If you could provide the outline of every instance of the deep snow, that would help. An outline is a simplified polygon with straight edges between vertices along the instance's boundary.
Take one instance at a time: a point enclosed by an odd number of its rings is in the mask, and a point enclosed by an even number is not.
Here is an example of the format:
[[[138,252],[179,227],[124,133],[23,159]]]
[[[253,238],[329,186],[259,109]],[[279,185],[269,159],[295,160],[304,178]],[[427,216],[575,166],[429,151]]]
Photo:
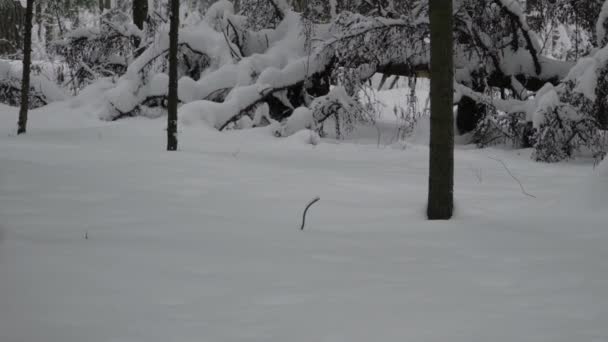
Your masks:
[[[364,342],[375,341],[568,341],[608,341],[608,239],[606,203],[608,196],[608,164],[595,169],[586,161],[551,165],[531,162],[528,151],[479,150],[460,145],[456,153],[456,183],[457,215],[453,221],[431,223],[424,219],[428,149],[416,139],[407,144],[390,144],[390,122],[381,122],[382,143],[378,146],[374,129],[361,130],[348,142],[325,140],[317,146],[303,144],[300,137],[276,139],[266,128],[220,134],[201,126],[181,127],[179,153],[164,153],[164,120],[135,119],[106,124],[97,120],[100,102],[88,95],[87,101],[74,99],[32,112],[28,136],[13,136],[17,109],[0,106],[0,341],[7,342],[298,341]],[[304,205],[317,195],[322,200],[310,209],[305,232],[298,231]],[[489,157],[502,159],[535,199],[524,195],[502,165]]]

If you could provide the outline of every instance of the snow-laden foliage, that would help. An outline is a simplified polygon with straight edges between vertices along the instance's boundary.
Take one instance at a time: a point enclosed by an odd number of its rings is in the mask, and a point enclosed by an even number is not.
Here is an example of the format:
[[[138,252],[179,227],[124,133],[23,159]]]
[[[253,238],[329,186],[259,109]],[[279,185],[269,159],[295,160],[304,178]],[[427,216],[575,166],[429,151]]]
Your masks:
[[[546,85],[526,101],[514,100],[497,100],[462,87],[458,89],[467,96],[474,97],[477,101],[486,105],[488,111],[474,132],[474,139],[479,145],[484,146],[499,143],[509,143],[516,147],[534,147],[533,159],[540,161],[556,162],[572,158],[578,154],[584,154],[600,160],[608,153],[608,136],[606,132],[608,125],[607,107],[608,99],[608,47],[605,47],[590,57],[581,59],[572,69],[569,74],[558,86]]]
[[[323,123],[328,119],[333,118],[338,125],[344,126],[346,131],[352,130],[356,124],[367,123],[373,122],[373,117],[369,117],[369,111],[358,101],[354,100],[352,96],[349,96],[343,87],[334,87],[329,93],[314,100],[310,106],[310,109],[303,107],[296,109],[290,117],[286,119],[280,129],[276,131],[276,136],[289,136],[302,129],[309,129],[320,130]],[[340,131],[336,133],[338,137],[344,132]]]
[[[10,62],[0,61],[0,103],[16,106],[20,105],[21,87],[22,75],[21,68]],[[42,75],[34,74],[30,76],[29,109],[41,107],[52,102],[65,100],[66,96],[60,88],[52,81]],[[34,67],[34,72],[39,69]]]
[[[428,44],[424,39],[425,31],[420,35],[414,30],[419,25],[406,17],[400,19],[372,18],[348,12],[342,12],[330,26],[314,28],[313,35],[328,38],[313,41],[305,32],[307,21],[280,2],[273,3],[274,15],[282,18],[274,29],[252,30],[243,16],[234,14],[232,5],[227,1],[223,0],[211,6],[202,22],[180,31],[180,45],[189,50],[203,52],[191,58],[181,58],[182,65],[191,64],[191,60],[198,61],[204,71],[202,75],[182,73],[185,78],[180,83],[180,100],[184,103],[197,101],[198,115],[205,121],[220,129],[226,128],[239,121],[244,115],[252,117],[260,104],[265,103],[270,107],[270,116],[276,120],[282,120],[290,116],[294,109],[302,105],[310,106],[316,97],[327,95],[332,78],[344,85],[351,97],[357,93],[362,81],[372,76],[378,68],[395,63],[412,66],[425,63],[428,58]],[[166,33],[161,31],[150,48],[132,63],[127,74],[118,83],[117,88],[107,93],[113,112],[109,118],[113,119],[127,115],[137,115],[151,98],[157,99],[159,93],[151,94],[151,82],[156,72],[163,72],[162,68],[154,67],[147,70],[152,61],[166,52]],[[354,117],[360,114],[342,111],[343,115],[353,115],[352,119],[344,117],[345,123],[359,121]],[[399,40],[409,42],[401,48],[396,48]]]
[[[117,83],[116,87],[106,94],[111,110],[107,119],[115,119],[126,116],[148,115],[147,111],[141,111],[150,107],[163,106],[167,95],[168,79],[165,74],[168,68],[167,59],[169,44],[168,33],[165,27],[155,38],[154,42],[136,59],[130,64],[126,73]],[[179,90],[181,102],[189,102],[198,98],[197,80],[205,73],[231,61],[230,55],[223,36],[209,27],[206,23],[202,22],[194,28],[180,30],[179,54],[180,64],[179,72],[181,77]]]
[[[144,40],[143,34],[130,20],[130,16],[120,10],[113,10],[105,12],[101,19],[101,27],[76,29],[72,31],[61,41],[55,43],[58,54],[64,57],[71,70],[72,75],[69,86],[75,90],[79,90],[97,79],[104,77],[118,77],[124,74],[133,57],[135,40]]]
[[[180,13],[181,23],[179,47],[179,87],[180,117],[183,124],[203,123],[219,130],[273,125],[280,136],[294,134],[300,129],[319,130],[328,119],[337,127],[336,136],[340,137],[358,124],[374,124],[374,107],[365,96],[371,92],[368,80],[377,73],[411,79],[429,76],[430,42],[427,0],[398,1],[393,0],[198,0],[182,2]],[[603,48],[606,44],[608,7],[603,0],[589,0],[585,5],[567,0],[454,0],[455,73],[458,91],[455,98],[459,134],[469,134],[477,145],[509,144],[516,147],[534,147],[537,160],[556,161],[575,156],[579,152],[602,156],[603,131],[608,125],[605,106],[608,86]],[[39,56],[59,57],[66,67],[61,85],[74,93],[102,78],[116,84],[103,94],[108,106],[101,118],[108,120],[140,115],[156,117],[164,115],[167,98],[168,13],[166,0],[150,0],[145,28],[140,30],[133,24],[131,1],[114,2],[114,8],[93,16],[97,3],[88,6],[89,20],[81,23],[82,13],[65,14],[67,25],[53,28],[53,35],[62,38],[52,44],[57,50]],[[396,108],[394,112],[403,117],[406,110]],[[12,93],[18,94],[17,84],[13,81]],[[415,99],[416,93],[402,96]]]
[[[586,152],[598,159],[602,159],[608,150],[608,137],[605,131],[608,127],[608,46],[596,52],[592,57],[582,59],[572,70],[568,76],[558,88],[547,94],[539,94],[544,101],[540,101],[534,121],[537,131],[537,151],[534,158],[543,161],[558,161],[573,157],[575,152],[580,151]]]
[[[429,60],[428,8],[425,1],[398,2],[388,1],[360,2],[354,1],[308,2],[296,13],[285,0],[246,0],[239,2],[240,13],[229,0],[220,0],[210,5],[199,22],[190,22],[180,33],[180,101],[183,105],[181,119],[187,125],[199,120],[218,129],[250,127],[277,121],[282,123],[279,135],[289,135],[301,128],[317,129],[328,117],[335,118],[338,128],[346,132],[354,123],[373,122],[373,113],[358,97],[366,88],[365,81],[377,72],[413,77],[427,75]],[[543,43],[528,20],[529,16],[518,2],[498,0],[460,0],[455,3],[456,80],[472,93],[461,92],[461,103],[472,102],[477,113],[459,112],[459,128],[471,127],[476,142],[483,146],[499,143],[511,143],[519,148],[533,146],[545,151],[557,135],[546,133],[553,130],[551,124],[535,125],[533,117],[552,114],[555,107],[541,107],[547,102],[534,95],[547,82],[558,85],[575,63],[559,61],[543,55]],[[111,110],[106,120],[135,115],[160,115],[166,94],[165,59],[167,42],[166,31],[159,30],[146,51],[129,65],[129,70],[107,94]],[[495,96],[501,92],[506,97],[501,108],[497,108]],[[557,160],[562,157],[543,157],[552,153],[536,153],[538,160]],[[555,98],[562,99],[567,88],[564,84]],[[310,16],[315,11],[324,12],[326,16]]]

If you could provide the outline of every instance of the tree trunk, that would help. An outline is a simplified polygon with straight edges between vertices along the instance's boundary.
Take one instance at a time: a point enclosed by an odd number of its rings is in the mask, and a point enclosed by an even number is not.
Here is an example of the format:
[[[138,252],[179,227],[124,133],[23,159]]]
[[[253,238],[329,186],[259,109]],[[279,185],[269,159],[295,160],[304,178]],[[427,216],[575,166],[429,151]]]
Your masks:
[[[133,20],[134,24],[142,31],[144,30],[144,24],[147,19],[148,15],[148,0],[133,0],[133,4],[132,8],[133,14]],[[141,39],[137,37],[138,38],[134,38],[134,45],[137,49],[134,55],[139,56],[143,52],[139,48],[141,43]]]
[[[430,149],[429,188],[427,215],[430,220],[446,220],[451,218],[453,214],[454,145],[453,92],[454,88],[453,81],[454,74],[453,67],[453,29],[452,0],[429,0],[431,39],[431,126]]]
[[[108,10],[112,8],[112,1],[110,0],[105,0],[105,9],[109,9]]]
[[[21,95],[21,106],[19,114],[18,127],[18,134],[22,134],[26,133],[27,118],[28,114],[30,81],[31,59],[31,45],[32,28],[33,12],[34,0],[27,0],[27,4],[25,20],[25,27],[23,51],[24,56],[23,59],[23,69]]]
[[[148,14],[148,0],[133,0],[133,21],[136,26],[141,30],[145,29],[144,28],[144,24],[147,18]]]
[[[41,0],[36,2],[35,13],[35,21],[37,25],[37,37],[39,42],[43,42],[42,32],[43,14],[44,16],[42,4]]]
[[[171,0],[170,4],[171,8],[170,19],[170,30],[169,67],[169,78],[168,101],[168,114],[167,137],[167,151],[176,151],[178,146],[177,135],[177,118],[178,96],[178,41],[179,19],[179,0]]]

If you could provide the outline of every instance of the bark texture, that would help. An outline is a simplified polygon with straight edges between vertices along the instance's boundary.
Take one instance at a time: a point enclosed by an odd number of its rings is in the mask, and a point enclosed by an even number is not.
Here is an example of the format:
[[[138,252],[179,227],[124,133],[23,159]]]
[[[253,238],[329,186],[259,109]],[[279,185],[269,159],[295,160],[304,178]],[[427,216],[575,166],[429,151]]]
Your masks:
[[[431,39],[431,89],[430,93],[431,101],[431,125],[430,148],[429,189],[427,215],[430,220],[446,220],[451,218],[453,213],[454,144],[453,85],[454,74],[453,67],[453,31],[452,0],[429,0]]]
[[[34,0],[27,0],[27,5],[25,19],[25,26],[23,52],[23,72],[22,76],[21,99],[20,109],[18,123],[18,134],[22,134],[26,133],[29,103],[29,99],[30,81],[32,41],[31,39],[32,33],[32,26],[33,14]]]
[[[169,71],[168,107],[167,143],[167,151],[176,151],[178,146],[177,135],[178,85],[178,46],[179,14],[179,0],[171,0],[170,7],[171,7],[170,26]]]

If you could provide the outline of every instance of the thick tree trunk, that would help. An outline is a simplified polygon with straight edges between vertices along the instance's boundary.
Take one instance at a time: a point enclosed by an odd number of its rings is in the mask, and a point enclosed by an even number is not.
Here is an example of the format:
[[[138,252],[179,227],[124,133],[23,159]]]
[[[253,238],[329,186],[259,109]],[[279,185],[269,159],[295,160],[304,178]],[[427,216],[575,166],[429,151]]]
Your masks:
[[[144,24],[147,18],[148,14],[148,0],[133,0],[133,22],[140,30],[144,30]]]
[[[169,70],[168,108],[167,142],[167,151],[176,151],[178,146],[177,135],[178,83],[178,46],[179,14],[179,0],[171,0],[170,27]]]
[[[33,14],[34,0],[27,0],[27,4],[25,20],[25,27],[23,51],[24,56],[23,59],[23,69],[21,95],[21,105],[18,122],[18,134],[22,134],[26,133],[27,120],[29,104],[30,75],[31,65],[31,45],[32,28]]]
[[[451,219],[453,212],[454,145],[453,92],[454,88],[453,81],[454,74],[453,67],[453,31],[452,0],[429,0],[431,39],[431,127],[430,150],[429,189],[427,215],[430,220],[442,220]]]

